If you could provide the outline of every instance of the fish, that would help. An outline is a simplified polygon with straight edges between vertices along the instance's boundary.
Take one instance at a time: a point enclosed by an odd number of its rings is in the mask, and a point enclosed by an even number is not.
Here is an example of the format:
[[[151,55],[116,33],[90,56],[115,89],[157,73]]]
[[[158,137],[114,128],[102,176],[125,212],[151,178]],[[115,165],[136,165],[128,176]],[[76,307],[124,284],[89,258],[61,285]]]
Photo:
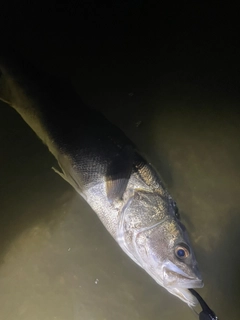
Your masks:
[[[180,220],[177,204],[171,196],[153,165],[148,162],[135,145],[125,134],[122,130],[109,121],[102,113],[84,103],[67,80],[56,78],[44,71],[39,70],[32,64],[13,49],[0,50],[0,99],[13,108],[44,143],[57,161],[59,168],[53,168],[55,172],[72,186],[76,191],[89,205],[97,215],[105,227],[126,254],[139,266],[143,269],[160,285],[173,295],[179,298],[190,306],[194,306],[198,303],[196,298],[187,288],[203,288],[203,281],[194,252],[185,227]]]

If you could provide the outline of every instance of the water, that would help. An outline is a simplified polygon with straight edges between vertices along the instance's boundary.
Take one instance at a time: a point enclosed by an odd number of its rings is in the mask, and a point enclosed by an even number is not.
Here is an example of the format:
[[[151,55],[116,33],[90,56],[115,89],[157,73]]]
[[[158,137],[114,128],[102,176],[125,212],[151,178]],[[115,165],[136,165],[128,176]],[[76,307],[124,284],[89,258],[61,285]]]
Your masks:
[[[137,23],[123,46],[114,38],[114,48],[105,46],[98,47],[101,39],[84,50],[78,47],[76,38],[68,40],[68,34],[49,34],[39,37],[29,29],[24,41],[23,34],[28,28],[18,31],[20,48],[38,67],[72,80],[77,91],[88,104],[98,108],[133,140],[147,159],[156,167],[179,206],[181,216],[188,229],[206,286],[198,291],[221,320],[227,319],[236,320],[240,319],[240,264],[239,251],[240,235],[239,231],[240,221],[240,127],[238,77],[229,46],[221,56],[214,51],[205,52],[200,44],[193,56],[182,44],[172,51],[162,44],[156,45],[151,31],[155,26],[153,22],[148,34],[143,25],[136,39]],[[0,102],[0,179],[0,320],[21,320],[147,320],[189,320],[197,318],[185,304],[157,284],[125,255],[101,224],[96,215],[72,188],[50,169],[56,162],[47,149],[16,113],[9,107]],[[17,42],[17,36],[14,29],[13,37]]]
[[[20,319],[55,319],[59,320],[72,319],[168,319],[194,319],[194,315],[186,305],[160,287],[125,255],[100,223],[97,217],[83,200],[62,180],[50,168],[56,162],[35,135],[12,109],[1,103],[0,133],[1,145],[1,256],[0,279],[0,318],[9,320]],[[222,100],[218,102],[218,97],[207,98],[199,95],[199,91],[193,92],[192,97],[183,95],[169,98],[156,92],[149,97],[143,97],[144,104],[152,105],[149,113],[145,108],[137,108],[137,101],[141,101],[141,95],[135,92],[131,95],[120,92],[117,101],[132,108],[128,117],[124,108],[112,110],[102,107],[106,115],[125,130],[158,169],[179,206],[182,217],[188,228],[205,282],[205,288],[199,291],[210,306],[222,319],[230,318],[234,320],[240,317],[239,298],[239,273],[240,261],[238,253],[239,240],[240,206],[240,175],[239,171],[240,149],[239,136],[240,130],[238,113],[229,108],[237,101]],[[113,97],[109,97],[108,104],[114,103],[117,94]],[[99,99],[100,103],[104,103],[105,97]],[[142,121],[140,125],[136,125],[137,121]],[[220,109],[213,108],[217,104]],[[85,99],[89,99],[86,93]]]

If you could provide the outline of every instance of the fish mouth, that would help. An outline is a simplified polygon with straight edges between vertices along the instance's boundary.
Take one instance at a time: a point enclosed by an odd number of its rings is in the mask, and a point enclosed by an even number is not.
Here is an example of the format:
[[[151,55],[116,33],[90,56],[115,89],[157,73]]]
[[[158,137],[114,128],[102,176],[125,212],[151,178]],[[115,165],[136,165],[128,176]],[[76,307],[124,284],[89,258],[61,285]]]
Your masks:
[[[169,287],[188,288],[199,288],[203,287],[203,281],[199,271],[197,268],[193,268],[193,272],[192,275],[190,275],[186,273],[181,269],[173,263],[169,261],[164,264],[163,269],[163,283],[165,287]]]
[[[167,277],[167,281],[165,275],[164,276],[163,281],[163,285],[166,287],[170,287],[187,288],[201,288],[205,285],[204,284],[202,279],[182,277],[177,273],[170,272],[173,279],[172,281],[170,280],[169,282],[169,277]],[[176,279],[178,280],[175,280]]]
[[[179,269],[181,272],[181,274],[165,268],[164,273],[164,278],[160,279],[157,275],[149,270],[146,270],[156,282],[162,286],[173,295],[174,295],[180,299],[184,302],[190,307],[194,307],[198,305],[198,301],[194,295],[187,289],[192,288],[201,288],[204,286],[203,282],[201,278],[191,277],[187,276],[183,271]],[[167,273],[169,275],[166,277]]]
[[[186,303],[191,307],[197,306],[198,301],[187,288],[202,288],[204,285],[203,281],[199,272],[196,267],[195,273],[192,277],[188,275],[174,264],[169,261],[163,268],[163,284],[168,291],[172,294],[176,296]]]

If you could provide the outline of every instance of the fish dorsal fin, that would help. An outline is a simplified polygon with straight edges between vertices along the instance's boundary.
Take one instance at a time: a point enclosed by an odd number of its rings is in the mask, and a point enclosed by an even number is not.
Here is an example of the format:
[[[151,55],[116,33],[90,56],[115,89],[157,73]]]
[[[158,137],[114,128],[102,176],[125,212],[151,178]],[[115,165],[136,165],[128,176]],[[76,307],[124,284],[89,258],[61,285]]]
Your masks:
[[[115,200],[120,200],[122,197],[125,191],[132,171],[134,151],[132,146],[127,145],[118,152],[113,158],[108,168],[106,178],[106,190],[108,199],[111,203]]]

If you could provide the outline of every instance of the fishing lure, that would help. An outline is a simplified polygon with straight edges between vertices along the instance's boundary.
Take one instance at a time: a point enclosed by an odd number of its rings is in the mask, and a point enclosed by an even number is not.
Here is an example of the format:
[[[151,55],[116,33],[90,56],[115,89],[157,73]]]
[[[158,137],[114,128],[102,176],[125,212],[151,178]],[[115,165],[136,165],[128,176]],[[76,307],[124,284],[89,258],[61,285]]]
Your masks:
[[[189,290],[197,299],[202,308],[202,311],[198,314],[199,316],[199,320],[219,320],[219,319],[216,315],[209,307],[200,295],[193,289],[189,289]]]

